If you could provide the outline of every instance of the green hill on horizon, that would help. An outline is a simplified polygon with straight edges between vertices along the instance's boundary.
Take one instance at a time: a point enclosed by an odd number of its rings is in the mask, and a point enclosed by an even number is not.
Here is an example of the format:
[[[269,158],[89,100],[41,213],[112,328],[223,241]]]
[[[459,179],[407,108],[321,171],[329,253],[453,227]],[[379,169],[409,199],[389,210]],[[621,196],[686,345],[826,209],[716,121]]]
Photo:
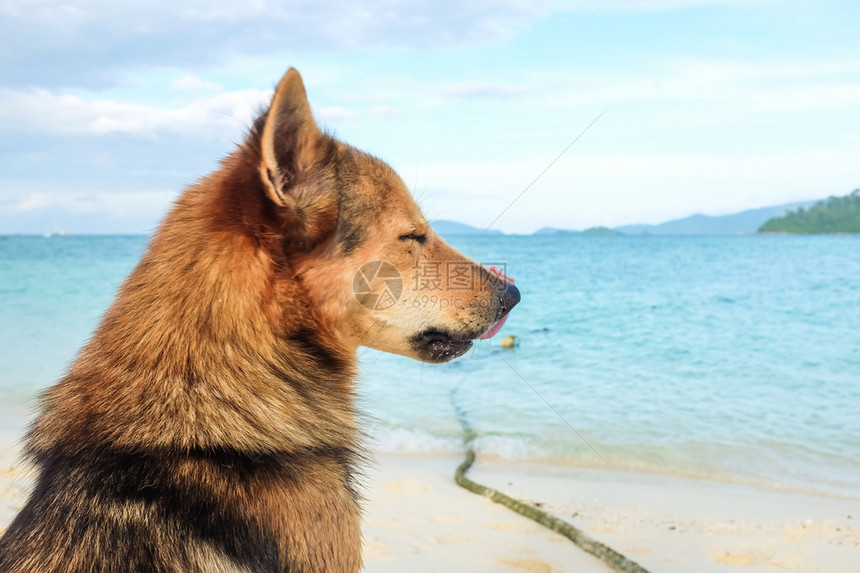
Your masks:
[[[819,234],[830,233],[860,233],[860,189],[856,189],[845,197],[831,197],[825,201],[819,202],[807,209],[801,208],[787,213],[783,216],[772,218],[766,222],[759,228],[758,232],[763,233]]]

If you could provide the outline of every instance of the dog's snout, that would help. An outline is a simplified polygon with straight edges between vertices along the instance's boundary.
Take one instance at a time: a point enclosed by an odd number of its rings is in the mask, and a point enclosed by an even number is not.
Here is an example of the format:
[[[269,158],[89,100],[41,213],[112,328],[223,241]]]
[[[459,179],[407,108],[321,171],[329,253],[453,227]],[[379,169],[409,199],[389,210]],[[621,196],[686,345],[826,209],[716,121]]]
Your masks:
[[[506,281],[505,288],[499,295],[500,305],[500,313],[502,317],[509,312],[515,306],[520,302],[521,296],[517,287],[512,283]]]

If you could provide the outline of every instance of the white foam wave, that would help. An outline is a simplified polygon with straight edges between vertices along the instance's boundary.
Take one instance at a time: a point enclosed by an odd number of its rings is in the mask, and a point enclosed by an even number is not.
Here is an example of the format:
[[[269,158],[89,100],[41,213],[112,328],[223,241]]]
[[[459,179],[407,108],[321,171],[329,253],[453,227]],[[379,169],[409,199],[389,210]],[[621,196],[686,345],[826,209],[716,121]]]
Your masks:
[[[461,436],[438,436],[423,430],[397,427],[376,429],[371,443],[378,451],[392,453],[421,454],[442,454],[463,453],[464,447]],[[495,457],[512,461],[519,461],[540,458],[545,452],[538,451],[528,438],[493,435],[478,437],[472,444],[478,455]]]

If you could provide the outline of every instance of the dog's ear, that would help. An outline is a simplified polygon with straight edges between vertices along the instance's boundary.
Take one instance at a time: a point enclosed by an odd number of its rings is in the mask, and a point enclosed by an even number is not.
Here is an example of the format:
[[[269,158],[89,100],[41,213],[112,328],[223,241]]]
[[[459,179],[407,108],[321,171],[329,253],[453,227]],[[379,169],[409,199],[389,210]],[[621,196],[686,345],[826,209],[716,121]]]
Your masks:
[[[322,135],[313,118],[301,76],[295,68],[290,68],[280,81],[267,114],[261,137],[261,161],[259,169],[267,194],[274,203],[283,207],[297,207],[298,193],[297,185],[300,179],[301,172],[315,163],[319,154]]]

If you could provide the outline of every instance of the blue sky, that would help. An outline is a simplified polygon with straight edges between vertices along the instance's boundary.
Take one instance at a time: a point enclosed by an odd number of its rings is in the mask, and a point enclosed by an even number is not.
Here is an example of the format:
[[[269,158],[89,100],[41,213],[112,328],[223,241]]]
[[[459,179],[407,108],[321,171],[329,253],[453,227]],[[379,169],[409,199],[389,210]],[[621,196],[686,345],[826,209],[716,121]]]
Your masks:
[[[569,228],[661,221],[698,212],[713,214],[847,193],[860,185],[860,3],[845,1],[709,0],[399,2],[300,1],[291,3],[139,0],[83,0],[76,2],[5,0],[0,3],[0,201],[0,233],[38,233],[62,229],[79,232],[150,232],[181,189],[216,167],[218,160],[231,152],[287,67],[296,66],[303,75],[317,120],[341,138],[390,162],[413,190],[428,216],[486,226],[603,110],[605,115],[494,226],[508,232],[530,232],[545,225]]]

